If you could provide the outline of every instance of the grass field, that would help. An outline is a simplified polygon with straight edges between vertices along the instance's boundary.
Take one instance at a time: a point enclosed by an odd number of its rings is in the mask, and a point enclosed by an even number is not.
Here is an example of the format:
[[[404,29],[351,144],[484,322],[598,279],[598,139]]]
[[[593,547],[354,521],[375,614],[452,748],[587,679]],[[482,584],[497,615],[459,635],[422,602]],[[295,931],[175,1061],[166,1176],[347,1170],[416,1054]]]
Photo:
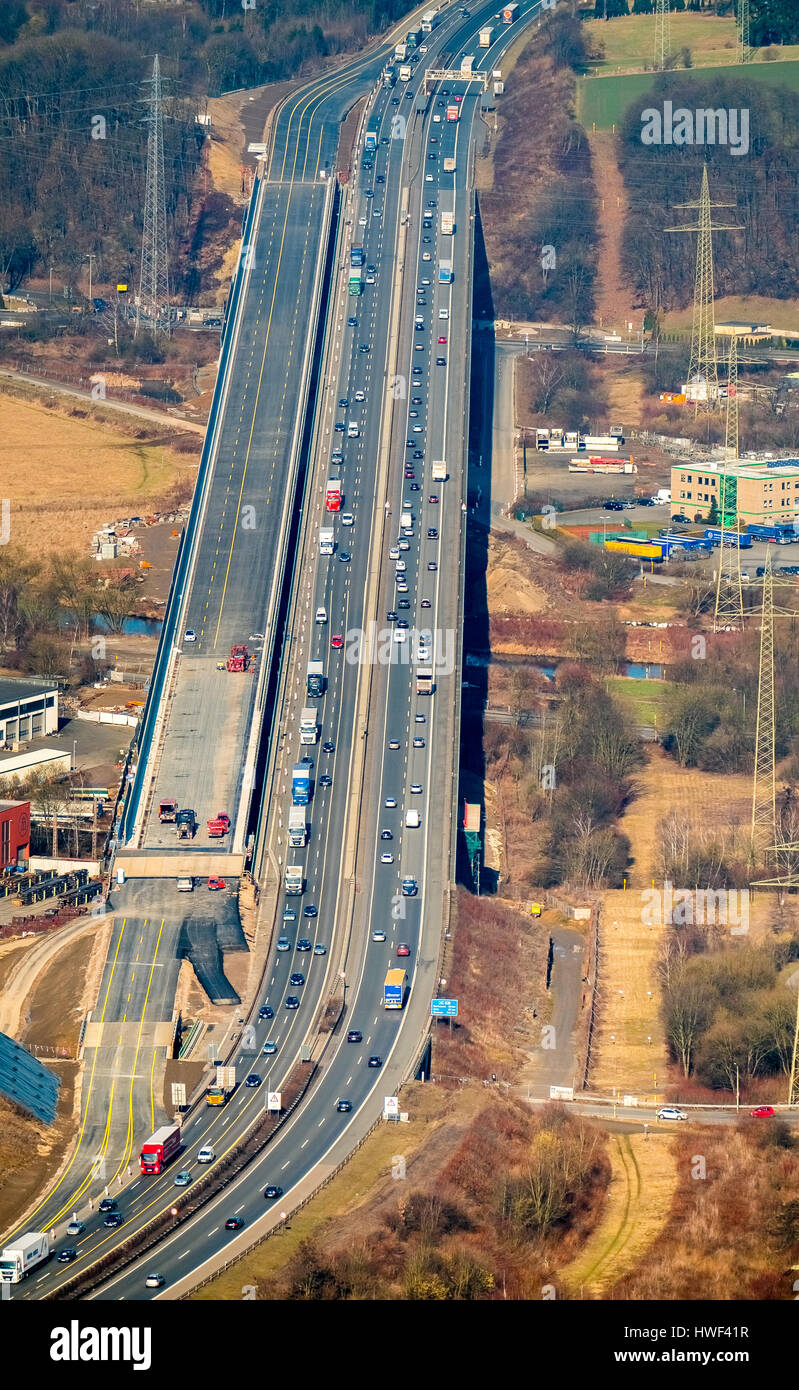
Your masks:
[[[579,79],[577,86],[576,100],[577,118],[587,130],[609,130],[619,124],[628,105],[641,99],[651,88],[658,75],[653,72]],[[744,75],[746,79],[785,87],[799,92],[799,61],[781,61],[773,63],[749,65],[744,69],[737,65],[717,66],[710,75],[707,68],[679,69],[678,77],[701,82],[709,76],[725,75],[734,78]]]
[[[597,74],[636,70],[652,64],[654,41],[654,21],[652,16],[630,16],[626,18],[618,18],[607,21],[585,21],[586,36],[602,43],[605,51],[604,60],[594,65]],[[735,61],[737,43],[735,19],[731,16],[722,18],[685,12],[671,14],[671,48],[675,53],[686,46],[691,52],[694,66],[726,66]],[[799,46],[784,46],[780,51],[786,60],[799,58]],[[756,50],[752,63],[759,66],[763,63],[763,50]]]
[[[0,464],[4,495],[11,498],[11,539],[40,553],[70,546],[83,547],[98,526],[133,511],[143,513],[170,496],[180,480],[190,484],[196,470],[196,459],[175,454],[166,442],[149,443],[89,418],[82,419],[4,394],[0,396],[1,421]]]
[[[637,680],[626,677],[610,677],[605,682],[606,688],[618,701],[625,711],[639,724],[655,724],[660,722],[660,713],[668,688],[667,682],[658,680]]]

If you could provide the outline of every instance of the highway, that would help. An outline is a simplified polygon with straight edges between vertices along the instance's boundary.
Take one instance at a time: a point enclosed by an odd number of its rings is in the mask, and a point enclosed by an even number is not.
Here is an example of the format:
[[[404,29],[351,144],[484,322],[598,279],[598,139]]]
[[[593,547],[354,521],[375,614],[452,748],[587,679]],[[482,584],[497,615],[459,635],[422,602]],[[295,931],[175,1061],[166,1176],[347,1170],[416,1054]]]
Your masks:
[[[416,1058],[429,1016],[446,901],[457,740],[471,291],[470,153],[480,94],[462,83],[459,121],[445,120],[446,99],[438,91],[417,111],[421,72],[442,52],[471,52],[490,71],[520,27],[498,28],[492,49],[478,51],[475,32],[494,11],[485,5],[467,16],[448,12],[407,88],[376,90],[365,127],[378,132],[375,162],[347,191],[326,328],[325,374],[315,406],[315,446],[301,507],[305,548],[297,564],[273,775],[262,824],[267,864],[280,875],[289,856],[304,867],[304,896],[278,900],[277,936],[284,929],[292,949],[274,950],[242,1049],[230,1059],[264,1084],[239,1088],[223,1111],[197,1109],[184,1126],[185,1152],[162,1177],[127,1180],[125,1170],[159,1113],[153,1079],[174,986],[177,948],[187,925],[172,879],[131,878],[115,896],[131,906],[115,929],[101,997],[103,1027],[123,1014],[136,1036],[114,1041],[116,1062],[129,1091],[124,1138],[118,1137],[111,1074],[103,1065],[97,1117],[85,1126],[84,1159],[102,1151],[107,1170],[90,1184],[79,1165],[35,1220],[56,1227],[59,1246],[74,1205],[87,1217],[74,1266],[51,1266],[19,1291],[26,1298],[51,1293],[175,1201],[174,1170],[183,1166],[199,1177],[197,1150],[210,1143],[220,1158],[263,1110],[266,1089],[284,1084],[339,966],[346,982],[346,1015],[325,1052],[313,1089],[268,1147],[230,1186],[159,1245],[155,1263],[170,1290],[237,1238],[223,1230],[225,1217],[239,1215],[247,1233],[264,1214],[264,1184],[279,1183],[286,1201],[316,1167],[334,1164],[382,1111],[383,1096],[394,1094]],[[227,703],[232,682],[252,693],[253,676],[216,671],[220,652],[268,628],[290,492],[291,415],[284,401],[301,399],[308,295],[300,267],[313,260],[313,216],[321,218],[341,115],[378,76],[386,52],[340,70],[328,95],[315,83],[281,112],[251,244],[254,248],[214,465],[198,531],[181,629],[195,631],[196,643],[182,643],[148,805],[171,793],[204,816],[236,804],[255,695]],[[289,852],[284,832],[308,660],[323,659],[328,687],[318,704],[327,752],[316,746],[309,846]],[[118,1232],[107,1231],[83,1204],[86,1191],[96,1200],[117,1169],[124,1183],[111,1186],[126,1220]],[[149,1255],[115,1277],[95,1297],[143,1299]],[[410,993],[405,1011],[385,1011],[380,1000],[385,969],[398,963],[409,971]],[[346,294],[350,241],[359,240],[376,279],[359,300]],[[416,694],[417,630],[432,632],[435,694]],[[343,452],[341,514],[324,512],[323,486],[335,448]],[[204,912],[235,936],[233,897],[213,894]],[[141,847],[152,854],[169,848],[149,811]],[[333,518],[337,549],[332,557],[318,555],[318,525]],[[246,506],[270,520],[248,532],[239,524]],[[453,284],[438,283],[439,259],[453,261]],[[441,209],[454,211],[455,236],[441,234]],[[447,460],[448,482],[431,482],[435,459]],[[353,634],[378,620],[359,655]],[[405,810],[418,809],[421,826],[405,829]],[[403,877],[418,881],[414,897],[400,894]],[[404,139],[392,138],[404,110],[409,112]],[[108,1095],[104,1149],[97,1132]],[[394,640],[400,619],[409,623],[405,642]],[[334,429],[358,421],[357,438]],[[260,1004],[268,1004],[275,1017],[257,1020]],[[360,1030],[362,1041],[347,1043],[347,1029]],[[352,1112],[337,1112],[338,1098],[350,1100]],[[283,923],[284,907],[304,915]],[[407,508],[413,525],[398,526]]]

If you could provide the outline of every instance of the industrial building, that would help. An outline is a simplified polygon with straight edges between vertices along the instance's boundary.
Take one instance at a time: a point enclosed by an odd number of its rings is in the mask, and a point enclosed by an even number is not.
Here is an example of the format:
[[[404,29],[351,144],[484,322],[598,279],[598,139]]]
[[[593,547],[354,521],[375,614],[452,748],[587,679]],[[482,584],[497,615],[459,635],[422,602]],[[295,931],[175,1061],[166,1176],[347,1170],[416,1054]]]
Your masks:
[[[727,479],[724,486],[725,504],[725,525],[729,526],[780,522],[790,524],[799,519],[799,458],[785,458],[770,460],[733,460],[726,462],[688,464],[684,462],[671,466],[671,504],[673,513],[684,513],[692,519],[699,514],[703,520],[709,516],[714,500],[720,517],[722,480]]]
[[[58,733],[58,690],[56,685],[11,679],[2,679],[0,683],[0,745],[12,749],[35,738]]]
[[[0,872],[4,872],[8,866],[17,864],[28,860],[30,851],[30,803],[26,801],[0,801]]]

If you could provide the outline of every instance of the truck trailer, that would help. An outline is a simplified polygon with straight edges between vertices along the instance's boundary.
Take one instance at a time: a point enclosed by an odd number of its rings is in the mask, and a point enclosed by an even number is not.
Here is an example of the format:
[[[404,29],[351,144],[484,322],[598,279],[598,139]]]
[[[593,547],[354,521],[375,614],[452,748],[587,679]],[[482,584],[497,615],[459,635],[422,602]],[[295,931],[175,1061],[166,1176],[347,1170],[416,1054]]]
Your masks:
[[[432,479],[434,482],[441,481],[446,481],[448,477],[447,465],[445,460],[434,460],[432,464]]]
[[[163,1168],[178,1151],[181,1145],[181,1134],[180,1127],[176,1125],[162,1127],[155,1131],[143,1145],[140,1154],[140,1169],[143,1174],[154,1175],[160,1174]]]
[[[454,219],[454,213],[451,211],[441,211],[441,233],[444,235],[453,235],[455,230]]]
[[[323,555],[333,555],[335,547],[334,531],[334,527],[320,527],[319,532],[319,552]]]
[[[300,725],[300,743],[304,745],[310,744],[314,744],[318,741],[319,733],[319,728],[316,707],[306,707],[301,710]]]
[[[312,661],[307,663],[307,695],[312,698],[320,698],[324,693],[325,687],[324,664],[320,661]]]
[[[416,691],[417,695],[433,695],[433,670],[431,666],[419,666],[416,670]]]
[[[17,1284],[33,1270],[48,1260],[51,1254],[51,1248],[48,1234],[40,1232],[27,1232],[1,1251],[0,1258],[0,1278],[3,1283]]]
[[[292,768],[292,803],[296,806],[305,806],[310,802],[311,786],[311,770],[313,765],[309,759],[304,758]]]
[[[292,805],[289,810],[288,821],[288,830],[289,844],[293,847],[304,847],[307,841],[307,819],[304,807]]]
[[[298,865],[287,865],[285,872],[285,890],[287,895],[295,896],[303,894],[304,884],[304,879],[302,866]]]
[[[491,47],[493,28],[489,26],[482,28],[479,32],[479,40],[478,38],[479,47],[484,48]]]

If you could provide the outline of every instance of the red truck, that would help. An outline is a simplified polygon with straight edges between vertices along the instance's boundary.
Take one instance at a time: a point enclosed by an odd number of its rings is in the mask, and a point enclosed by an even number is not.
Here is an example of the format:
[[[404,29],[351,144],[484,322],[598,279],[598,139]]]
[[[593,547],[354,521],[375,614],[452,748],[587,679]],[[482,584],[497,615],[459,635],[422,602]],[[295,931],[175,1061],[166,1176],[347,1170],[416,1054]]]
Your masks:
[[[227,662],[227,670],[230,672],[242,672],[248,669],[250,654],[247,646],[242,644],[232,646],[230,656]]]
[[[178,808],[176,800],[171,799],[164,799],[160,801],[158,811],[160,823],[175,822]]]
[[[142,1147],[140,1155],[140,1168],[142,1173],[155,1175],[160,1174],[163,1168],[178,1151],[181,1145],[181,1132],[179,1126],[174,1125],[162,1127],[152,1134]]]
[[[228,815],[223,812],[219,812],[214,819],[208,820],[208,833],[209,837],[222,837],[229,832],[231,823]]]

